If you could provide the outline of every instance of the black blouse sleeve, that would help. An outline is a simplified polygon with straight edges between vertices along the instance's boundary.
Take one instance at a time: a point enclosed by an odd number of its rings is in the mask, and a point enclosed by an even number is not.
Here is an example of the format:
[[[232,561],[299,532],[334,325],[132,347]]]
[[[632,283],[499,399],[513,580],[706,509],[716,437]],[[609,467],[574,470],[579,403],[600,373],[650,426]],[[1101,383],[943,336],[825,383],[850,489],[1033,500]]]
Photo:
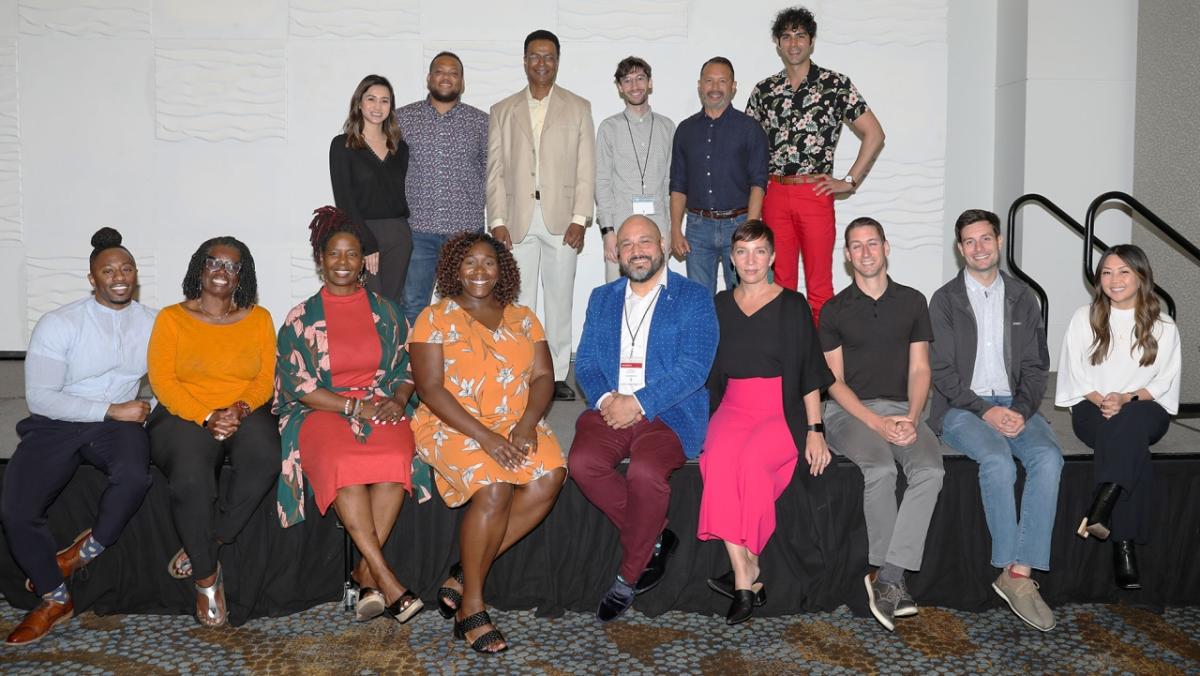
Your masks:
[[[787,320],[796,327],[797,339],[795,344],[798,352],[796,379],[802,396],[814,390],[822,390],[828,388],[835,380],[826,362],[816,328],[813,323],[811,309],[803,295],[796,293],[797,299],[792,306],[793,310]]]
[[[346,146],[346,134],[341,134],[332,139],[329,151],[329,169],[335,205],[346,213],[351,222],[359,226],[365,255],[379,251],[377,240],[366,224],[358,204],[353,186],[351,163],[351,149]]]

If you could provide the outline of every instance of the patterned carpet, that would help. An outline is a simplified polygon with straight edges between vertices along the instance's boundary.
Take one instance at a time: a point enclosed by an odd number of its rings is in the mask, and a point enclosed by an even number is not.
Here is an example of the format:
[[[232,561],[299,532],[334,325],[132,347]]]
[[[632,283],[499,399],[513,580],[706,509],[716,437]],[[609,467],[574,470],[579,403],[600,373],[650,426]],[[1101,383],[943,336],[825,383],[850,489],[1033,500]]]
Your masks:
[[[98,616],[88,613],[61,627],[39,643],[20,649],[0,649],[0,671],[6,674],[201,673],[264,673],[315,674],[338,673],[523,673],[556,674],[614,673],[779,674],[808,673],[1200,673],[1200,608],[1173,608],[1160,615],[1125,606],[1080,605],[1057,609],[1058,627],[1045,635],[1027,627],[1005,610],[974,614],[924,607],[918,617],[899,621],[896,634],[888,634],[870,618],[855,618],[844,608],[834,613],[776,618],[758,618],[738,627],[727,627],[721,618],[674,612],[652,619],[633,611],[625,620],[601,627],[587,614],[570,613],[559,619],[536,618],[531,610],[492,613],[514,647],[499,657],[478,656],[450,636],[450,623],[428,610],[403,627],[385,619],[357,625],[337,604],[327,604],[290,617],[255,620],[238,629],[202,630],[188,616]],[[0,612],[0,631],[8,632],[22,614],[4,604]]]

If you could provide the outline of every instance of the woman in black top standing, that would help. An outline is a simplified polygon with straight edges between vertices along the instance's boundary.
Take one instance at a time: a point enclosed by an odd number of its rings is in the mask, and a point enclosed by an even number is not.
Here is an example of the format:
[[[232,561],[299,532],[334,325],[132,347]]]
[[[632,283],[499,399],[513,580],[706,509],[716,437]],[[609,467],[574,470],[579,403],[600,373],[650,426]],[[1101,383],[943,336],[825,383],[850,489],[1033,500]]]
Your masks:
[[[409,212],[405,191],[405,182],[409,153],[396,122],[394,94],[390,82],[380,75],[368,75],[359,83],[351,99],[349,113],[343,127],[343,133],[333,138],[329,153],[330,175],[336,205],[349,215],[351,222],[364,226],[364,261],[367,272],[367,287],[403,307],[403,287],[412,250],[412,238],[407,219]]]

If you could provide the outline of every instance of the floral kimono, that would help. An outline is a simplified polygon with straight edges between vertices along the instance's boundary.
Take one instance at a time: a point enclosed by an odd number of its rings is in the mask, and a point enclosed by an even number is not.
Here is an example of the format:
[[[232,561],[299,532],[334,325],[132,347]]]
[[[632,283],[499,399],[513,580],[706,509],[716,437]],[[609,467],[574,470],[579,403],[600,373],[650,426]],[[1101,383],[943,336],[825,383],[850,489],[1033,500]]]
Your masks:
[[[324,308],[319,291],[289,313],[278,335],[274,411],[278,415],[282,442],[282,467],[277,490],[277,510],[281,524],[286,528],[304,520],[305,482],[300,457],[299,442],[302,423],[311,411],[300,399],[320,388],[335,392],[347,391],[332,385]],[[409,378],[408,357],[406,346],[407,326],[402,314],[394,303],[368,291],[368,297],[381,345],[381,360],[373,386],[373,396],[388,398]],[[431,477],[427,466],[415,454],[412,463],[412,488],[419,503],[431,498]],[[370,421],[345,416],[352,432],[359,442],[365,442],[373,430]],[[411,418],[413,402],[409,402],[405,411]]]

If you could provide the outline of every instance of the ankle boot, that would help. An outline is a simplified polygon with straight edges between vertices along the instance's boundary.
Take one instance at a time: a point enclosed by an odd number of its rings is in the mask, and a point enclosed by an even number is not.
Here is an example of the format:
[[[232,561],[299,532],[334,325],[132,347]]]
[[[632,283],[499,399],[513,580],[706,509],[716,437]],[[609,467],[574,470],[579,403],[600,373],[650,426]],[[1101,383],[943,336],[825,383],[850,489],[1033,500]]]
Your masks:
[[[1139,574],[1135,552],[1135,545],[1133,540],[1120,540],[1113,543],[1113,555],[1114,575],[1117,586],[1123,589],[1133,590],[1141,589]]]
[[[1121,486],[1110,482],[1104,482],[1099,487],[1090,509],[1077,530],[1079,536],[1086,539],[1089,534],[1102,541],[1107,540],[1110,533],[1108,525],[1112,512],[1121,492]]]

